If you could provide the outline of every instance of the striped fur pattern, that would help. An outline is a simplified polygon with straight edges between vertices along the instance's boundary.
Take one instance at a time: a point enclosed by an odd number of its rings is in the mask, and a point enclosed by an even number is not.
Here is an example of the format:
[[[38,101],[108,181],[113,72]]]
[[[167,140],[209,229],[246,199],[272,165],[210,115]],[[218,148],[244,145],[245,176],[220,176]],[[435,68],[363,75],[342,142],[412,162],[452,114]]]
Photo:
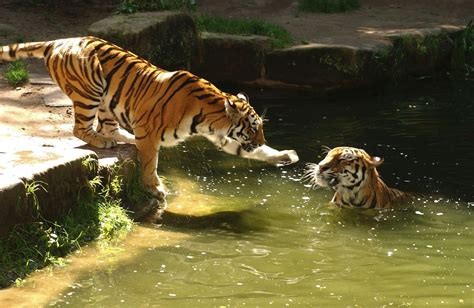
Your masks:
[[[194,135],[203,135],[226,152],[248,158],[265,161],[276,165],[296,162],[298,158],[295,151],[278,151],[265,145],[262,120],[249,103],[248,97],[244,94],[232,95],[221,91],[209,82],[186,71],[169,72],[155,66],[136,55],[104,40],[93,37],[80,37],[52,41],[18,44],[0,47],[0,59],[9,61],[29,57],[43,58],[50,76],[73,102],[75,118],[74,135],[87,143],[99,148],[108,148],[116,146],[118,142],[134,143],[137,147],[142,168],[144,185],[159,199],[163,199],[166,194],[166,189],[157,177],[158,152],[161,146],[172,146]],[[97,118],[98,124],[94,130],[94,122]]]
[[[315,186],[322,187],[329,187],[336,191],[332,201],[339,206],[349,208],[359,208],[366,209],[373,208],[378,209],[389,208],[396,203],[405,199],[407,194],[396,189],[390,188],[380,178],[376,168],[383,163],[383,159],[375,156],[371,156],[364,150],[351,147],[338,147],[328,151],[326,156],[319,164],[308,164],[306,175],[307,179]]]

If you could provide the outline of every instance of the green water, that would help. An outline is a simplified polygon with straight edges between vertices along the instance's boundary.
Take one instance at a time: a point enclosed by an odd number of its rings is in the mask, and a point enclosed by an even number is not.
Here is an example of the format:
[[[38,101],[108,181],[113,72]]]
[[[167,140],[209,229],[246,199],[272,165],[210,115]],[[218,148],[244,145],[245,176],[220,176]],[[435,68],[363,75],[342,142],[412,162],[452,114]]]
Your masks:
[[[103,306],[213,307],[324,306],[344,307],[421,306],[474,306],[474,247],[473,243],[474,175],[474,121],[473,92],[461,91],[444,84],[397,92],[389,95],[324,99],[272,99],[253,102],[258,110],[268,109],[267,140],[276,148],[297,150],[302,161],[296,165],[279,168],[232,157],[217,151],[206,142],[197,140],[163,152],[160,158],[160,170],[178,190],[169,200],[170,207],[205,207],[213,213],[200,218],[178,218],[168,214],[160,224],[144,224],[126,239],[120,250],[111,257],[101,259],[99,266],[81,269],[67,287],[49,295],[44,304],[63,307]],[[372,154],[385,157],[385,162],[379,170],[388,185],[421,194],[418,200],[399,209],[382,213],[339,209],[328,204],[332,194],[329,190],[312,190],[300,181],[305,162],[318,162],[322,157],[322,144],[332,147],[342,145],[362,147]],[[56,283],[54,273],[47,280]],[[34,289],[34,281],[24,287]],[[188,183],[179,187],[179,181]]]

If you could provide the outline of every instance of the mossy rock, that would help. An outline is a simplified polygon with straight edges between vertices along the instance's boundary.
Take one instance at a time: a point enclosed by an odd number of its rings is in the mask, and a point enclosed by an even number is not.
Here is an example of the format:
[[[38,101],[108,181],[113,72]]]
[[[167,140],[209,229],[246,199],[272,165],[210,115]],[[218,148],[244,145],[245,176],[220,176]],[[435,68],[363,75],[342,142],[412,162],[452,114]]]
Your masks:
[[[431,75],[439,71],[448,69],[454,45],[453,38],[462,29],[457,28],[436,28],[398,31],[386,37],[393,43],[393,48],[387,53],[387,57],[381,57],[392,79],[398,79],[406,75],[415,76]]]
[[[217,33],[203,32],[201,35],[199,56],[195,60],[192,67],[193,72],[210,80],[224,82],[242,82],[260,79],[264,70],[264,60],[265,52],[271,49],[271,39],[263,36],[251,35],[246,36]]]
[[[168,70],[185,69],[189,69],[191,61],[194,56],[197,49],[197,32],[193,19],[188,15],[184,13],[172,12],[144,12],[128,15],[115,15],[101,20],[93,24],[89,27],[88,34],[105,39],[135,53],[148,60],[157,66]]]
[[[375,61],[375,53],[373,49],[364,49],[345,46],[314,44],[308,44],[274,51],[267,54],[265,68],[266,73],[265,80],[281,82],[287,84],[308,86],[318,90],[324,90],[340,88],[353,88],[372,83],[379,78],[380,70],[374,65]]]
[[[0,23],[0,46],[6,45],[8,44],[17,43],[17,42],[21,36],[19,32],[13,27],[5,24]]]

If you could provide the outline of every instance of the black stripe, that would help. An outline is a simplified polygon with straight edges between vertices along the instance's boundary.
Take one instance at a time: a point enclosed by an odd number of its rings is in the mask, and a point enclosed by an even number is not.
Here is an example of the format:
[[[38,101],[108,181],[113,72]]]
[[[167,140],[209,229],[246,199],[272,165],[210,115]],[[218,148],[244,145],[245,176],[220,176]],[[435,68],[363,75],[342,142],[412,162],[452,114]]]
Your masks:
[[[207,98],[216,96],[214,95],[216,94],[209,93],[208,94],[198,95],[200,96],[195,96],[196,98],[201,100]]]
[[[204,88],[200,87],[198,88],[197,88],[193,90],[191,90],[188,94],[188,96],[194,93],[205,90]]]
[[[98,107],[99,104],[96,105],[83,103],[79,101],[73,101],[74,108],[75,107],[79,107],[83,109],[92,110]]]
[[[159,104],[160,101],[166,96],[168,92],[174,84],[176,82],[180,79],[186,75],[187,74],[180,71],[178,71],[172,75],[169,80],[170,80],[168,85],[163,95],[158,98],[154,103],[152,109],[146,113],[142,113],[144,114],[135,122],[139,123],[142,119],[142,118],[148,114],[147,121],[145,122],[150,123],[151,118]]]
[[[166,127],[164,128],[163,128],[161,136],[161,141],[164,142],[165,141],[164,137],[166,130],[167,127]]]
[[[377,205],[377,197],[375,193],[372,200],[372,201],[369,207],[370,208],[375,208]]]
[[[201,107],[200,113],[194,116],[192,120],[191,129],[191,134],[195,134],[197,133],[196,126],[201,123],[203,119],[202,114],[203,110]]]
[[[47,45],[43,53],[43,56],[46,57],[51,49],[53,45],[52,43],[51,43]]]
[[[217,103],[218,101],[224,99],[222,97],[218,97],[213,100],[207,103],[210,105]]]
[[[76,113],[75,116],[75,118],[80,120],[84,122],[86,122],[93,121],[95,119],[95,115],[88,117],[84,115]]]
[[[11,45],[10,47],[9,54],[10,58],[11,58],[15,59],[16,57],[16,53],[17,45]]]
[[[194,76],[191,76],[176,89],[167,99],[163,104],[161,114],[158,115],[162,117],[161,118],[160,125],[158,129],[162,129],[161,128],[163,125],[164,120],[164,116],[166,109],[167,104],[169,103],[176,93],[178,93],[183,88],[188,85],[192,83],[197,82],[198,79]],[[185,72],[184,75],[185,76],[189,73]]]

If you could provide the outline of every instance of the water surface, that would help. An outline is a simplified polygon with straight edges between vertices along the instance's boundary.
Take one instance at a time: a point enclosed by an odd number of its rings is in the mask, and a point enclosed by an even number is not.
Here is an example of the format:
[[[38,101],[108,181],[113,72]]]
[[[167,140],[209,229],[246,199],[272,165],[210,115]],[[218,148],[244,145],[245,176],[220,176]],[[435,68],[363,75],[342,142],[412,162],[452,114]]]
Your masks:
[[[171,215],[161,224],[142,224],[114,252],[86,251],[85,256],[74,258],[69,267],[31,278],[22,289],[7,290],[16,303],[23,303],[36,295],[34,303],[61,307],[106,306],[212,307],[299,306],[444,306],[473,306],[474,274],[473,222],[474,182],[471,177],[474,172],[474,110],[471,90],[459,90],[445,84],[422,85],[407,91],[400,88],[396,94],[332,99],[272,99],[253,102],[259,111],[267,109],[266,135],[270,145],[280,149],[297,149],[302,162],[294,166],[279,168],[233,157],[217,151],[208,142],[197,140],[161,153],[160,170],[171,182],[177,193],[169,198],[169,207],[181,213],[191,212],[201,217],[178,219]],[[333,192],[324,189],[312,190],[300,181],[305,162],[318,162],[322,157],[322,144],[331,147],[344,145],[362,147],[372,154],[384,157],[386,161],[379,170],[388,185],[421,194],[419,198],[399,209],[385,212],[342,210],[329,204]],[[47,285],[61,285],[58,289]]]

